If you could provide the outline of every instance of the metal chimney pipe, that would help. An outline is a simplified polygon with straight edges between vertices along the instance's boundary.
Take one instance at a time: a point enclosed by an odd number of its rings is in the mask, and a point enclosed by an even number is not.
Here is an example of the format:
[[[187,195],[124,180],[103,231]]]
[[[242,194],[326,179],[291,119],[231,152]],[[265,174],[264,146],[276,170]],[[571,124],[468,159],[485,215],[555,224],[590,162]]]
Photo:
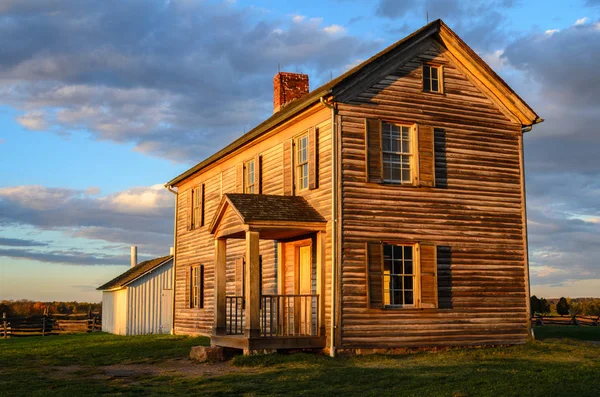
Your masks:
[[[131,246],[131,267],[132,267],[136,266],[137,262],[137,246]]]
[[[174,247],[170,247],[170,255],[174,255]]]

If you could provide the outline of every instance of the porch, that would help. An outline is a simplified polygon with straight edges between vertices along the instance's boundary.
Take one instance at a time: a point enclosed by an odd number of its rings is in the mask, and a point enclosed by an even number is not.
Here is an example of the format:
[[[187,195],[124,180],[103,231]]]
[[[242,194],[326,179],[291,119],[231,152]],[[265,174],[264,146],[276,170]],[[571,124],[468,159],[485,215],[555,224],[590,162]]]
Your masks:
[[[324,299],[325,291],[324,271],[325,267],[325,219],[300,196],[276,196],[245,194],[225,194],[211,225],[211,231],[215,237],[215,319],[211,345],[241,349],[248,353],[254,350],[277,349],[324,348],[326,342],[324,317],[325,313]],[[226,267],[227,263],[227,243],[228,239],[245,239],[245,253],[243,263],[243,293],[236,295],[227,295]],[[277,262],[278,285],[276,293],[263,294],[261,287],[262,267],[259,244],[260,239],[276,241],[279,254]],[[282,254],[292,246],[294,268],[293,287],[285,289],[282,272],[283,264]]]

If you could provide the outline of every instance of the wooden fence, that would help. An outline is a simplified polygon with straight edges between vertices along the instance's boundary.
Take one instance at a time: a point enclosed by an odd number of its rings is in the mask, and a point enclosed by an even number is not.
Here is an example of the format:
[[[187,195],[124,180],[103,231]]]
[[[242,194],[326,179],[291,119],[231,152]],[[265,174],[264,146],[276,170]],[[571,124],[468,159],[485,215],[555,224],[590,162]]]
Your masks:
[[[31,336],[41,336],[56,335],[64,333],[89,332],[101,331],[101,317],[99,313],[93,313],[89,312],[85,314],[73,314],[69,315],[53,314],[34,315],[27,317],[8,317],[4,312],[0,324],[0,338]]]
[[[599,326],[600,316],[578,316],[535,316],[531,318],[531,322],[537,326],[552,325],[566,325]]]

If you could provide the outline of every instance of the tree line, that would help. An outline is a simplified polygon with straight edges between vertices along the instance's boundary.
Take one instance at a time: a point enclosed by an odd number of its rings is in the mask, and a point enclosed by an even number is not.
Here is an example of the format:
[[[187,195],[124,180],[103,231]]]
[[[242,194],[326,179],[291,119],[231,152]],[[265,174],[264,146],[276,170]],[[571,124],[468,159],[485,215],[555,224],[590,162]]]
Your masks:
[[[577,298],[573,299],[562,297],[559,299],[552,299],[538,298],[534,294],[530,299],[530,308],[532,316],[537,315],[547,316],[548,315],[577,315],[600,316],[600,298]]]
[[[24,299],[19,300],[4,300],[0,301],[0,315],[5,312],[8,317],[26,317],[34,315],[40,315],[45,313],[52,314],[84,314],[91,310],[93,312],[101,312],[101,303],[80,302],[74,301],[67,302],[57,301],[47,302],[35,301]]]

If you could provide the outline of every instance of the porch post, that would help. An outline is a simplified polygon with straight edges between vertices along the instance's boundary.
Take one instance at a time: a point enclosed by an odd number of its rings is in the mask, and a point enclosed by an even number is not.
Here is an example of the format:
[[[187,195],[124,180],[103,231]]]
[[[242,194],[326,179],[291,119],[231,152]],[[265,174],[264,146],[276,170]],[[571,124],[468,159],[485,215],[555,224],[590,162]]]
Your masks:
[[[316,273],[316,288],[319,298],[317,311],[318,335],[321,336],[325,336],[325,307],[326,285],[326,275],[325,270],[326,266],[325,262],[326,244],[326,232],[318,232],[316,240],[316,260],[317,264]]]
[[[259,231],[246,231],[246,252],[245,305],[246,326],[245,335],[247,338],[260,337],[260,281],[259,248]]]
[[[226,335],[226,249],[227,239],[215,239],[215,284],[214,293],[215,303],[214,305],[215,309],[214,313],[215,317],[214,326],[214,335]]]

